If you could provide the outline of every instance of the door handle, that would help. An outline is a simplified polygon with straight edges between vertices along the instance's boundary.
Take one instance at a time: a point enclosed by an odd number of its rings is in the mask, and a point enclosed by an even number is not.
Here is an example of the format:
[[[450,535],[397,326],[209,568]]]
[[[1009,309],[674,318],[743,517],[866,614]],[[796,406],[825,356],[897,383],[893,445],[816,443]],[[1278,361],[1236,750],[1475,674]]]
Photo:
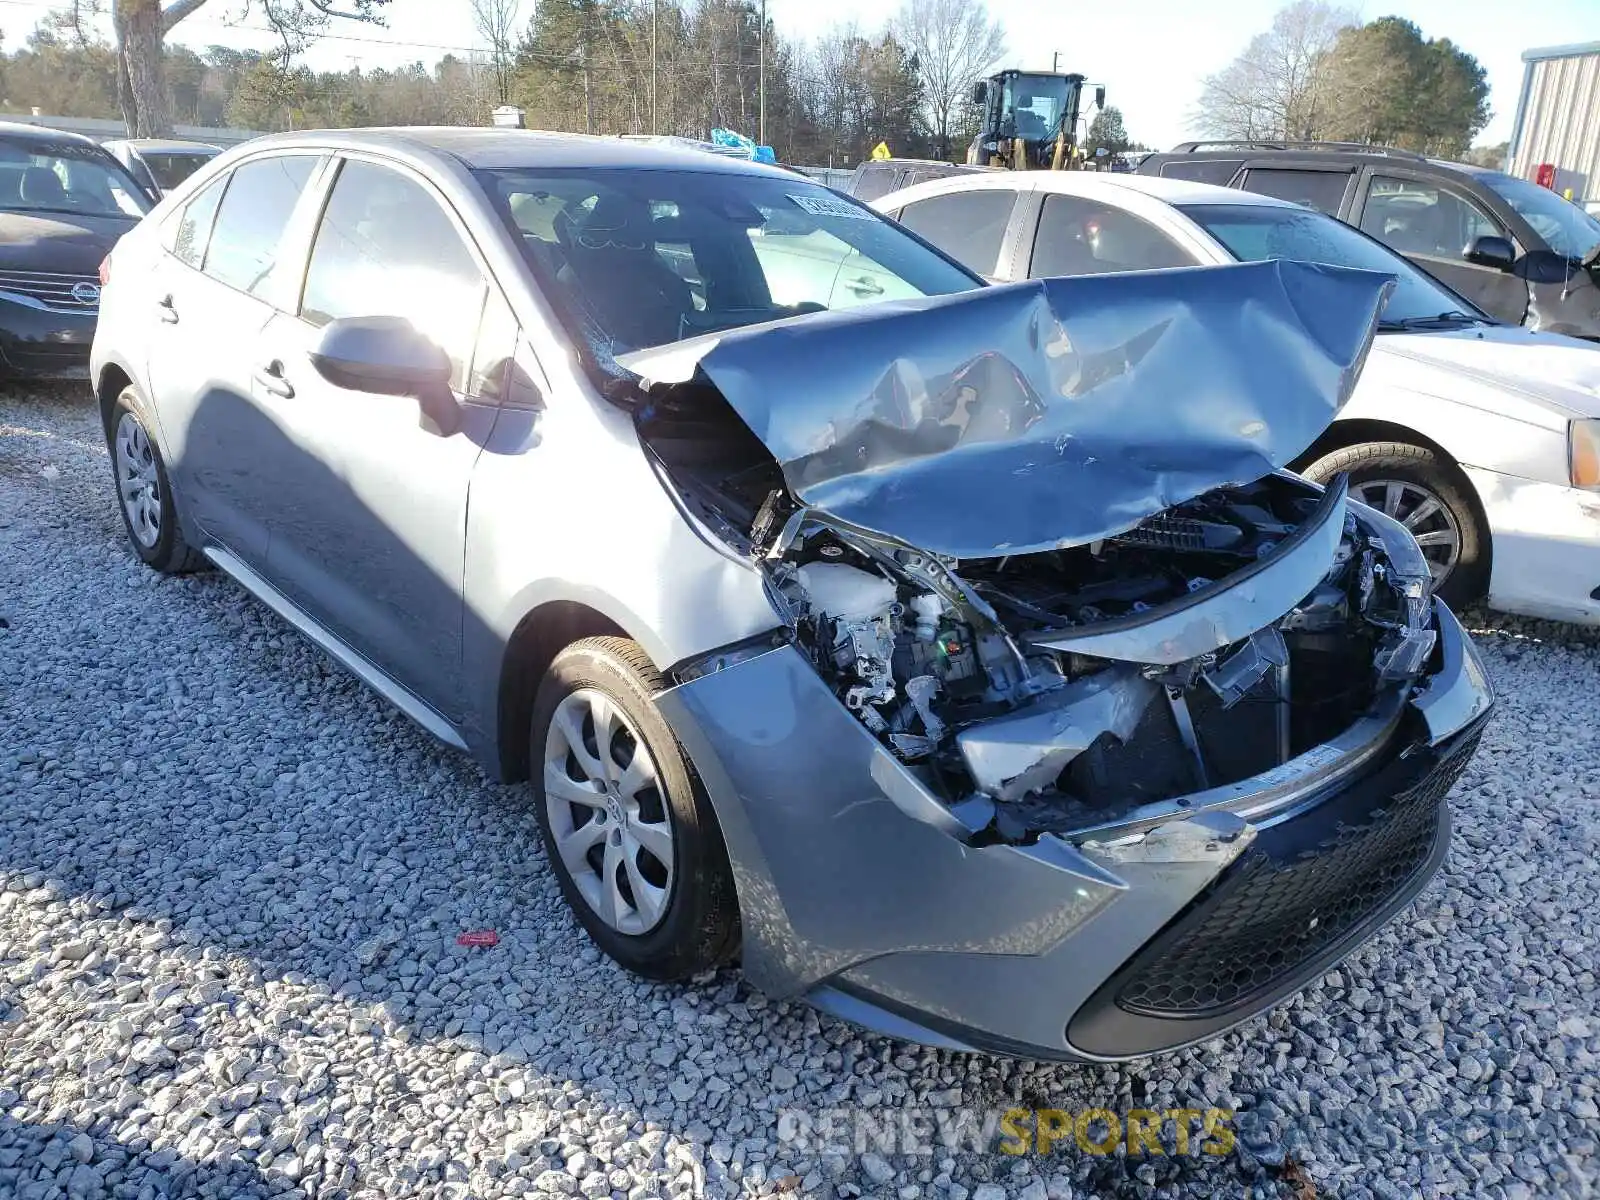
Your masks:
[[[172,295],[168,294],[157,301],[157,308],[161,321],[168,324],[176,324],[180,321]]]
[[[869,277],[864,276],[853,281],[848,282],[846,286],[851,290],[859,295],[881,295],[884,291],[883,287]]]
[[[257,368],[254,374],[254,381],[270,394],[283,398],[292,398],[296,392],[284,375],[284,367],[281,360],[274,360]]]

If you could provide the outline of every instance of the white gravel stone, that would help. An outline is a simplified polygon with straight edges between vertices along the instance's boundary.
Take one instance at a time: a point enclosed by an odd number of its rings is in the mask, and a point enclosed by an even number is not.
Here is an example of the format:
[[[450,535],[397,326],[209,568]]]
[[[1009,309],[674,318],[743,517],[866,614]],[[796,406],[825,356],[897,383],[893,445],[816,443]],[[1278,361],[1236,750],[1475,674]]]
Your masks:
[[[502,787],[410,726],[224,577],[158,578],[128,552],[92,402],[77,388],[0,391],[0,1000],[0,1197],[326,1197],[402,1196],[857,1197],[982,1200],[1271,1194],[1290,1155],[1329,1196],[1515,1196],[1578,1195],[1597,1178],[1600,975],[1590,909],[1600,886],[1600,730],[1591,717],[1600,685],[1600,634],[1549,624],[1468,613],[1501,699],[1495,722],[1452,798],[1455,840],[1441,877],[1373,943],[1290,1003],[1200,1047],[1128,1066],[1056,1066],[919,1050],[755,994],[730,970],[675,988],[635,981],[599,955],[577,927],[546,868],[523,789]],[[1086,1157],[1068,1144],[1014,1176],[1012,1160],[963,1148],[926,1154],[824,1154],[780,1139],[780,1112],[979,1113],[1023,1107],[1154,1109],[1237,1107],[1238,1151],[1227,1159]],[[461,930],[493,928],[494,949],[457,948]],[[1429,1112],[1455,1124],[1428,1132]]]

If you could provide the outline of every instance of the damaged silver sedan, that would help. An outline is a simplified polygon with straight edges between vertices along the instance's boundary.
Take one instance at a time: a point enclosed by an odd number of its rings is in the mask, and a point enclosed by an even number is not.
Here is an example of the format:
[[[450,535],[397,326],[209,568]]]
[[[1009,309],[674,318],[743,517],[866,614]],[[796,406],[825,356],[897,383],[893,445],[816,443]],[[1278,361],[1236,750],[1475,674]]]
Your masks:
[[[1208,1038],[1305,985],[1362,942],[1424,886],[1448,848],[1447,792],[1470,758],[1492,703],[1481,665],[1405,528],[1350,499],[1341,479],[1321,489],[1281,469],[1321,433],[1352,391],[1389,286],[1387,276],[1286,262],[989,287],[877,214],[785,172],[655,147],[480,129],[282,135],[250,142],[182,185],[116,253],[93,365],[134,552],[163,572],[217,564],[435,734],[508,779],[529,777],[550,861],[576,914],[601,948],[641,975],[677,979],[737,958],[750,982],[877,1030],[934,1045],[1073,1060],[1138,1056]],[[286,211],[256,344],[228,357],[272,368],[231,385],[177,354],[190,320],[244,301],[226,274],[230,201],[259,165]],[[168,352],[143,335],[157,305],[185,316]]]
[[[1276,468],[1316,436],[1349,395],[1387,288],[1383,277],[1293,263],[1047,282],[716,336],[622,359],[646,384],[640,431],[691,515],[763,574],[781,630],[678,667],[679,685],[658,701],[734,819],[723,821],[742,898],[769,898],[745,928],[744,968],[767,987],[876,1028],[931,1043],[1049,1057],[1122,1058],[1188,1043],[1232,1025],[1328,969],[1416,894],[1446,853],[1446,793],[1471,756],[1491,699],[1475,652],[1450,611],[1430,597],[1428,564],[1403,526],[1349,499],[1342,479],[1325,490]]]

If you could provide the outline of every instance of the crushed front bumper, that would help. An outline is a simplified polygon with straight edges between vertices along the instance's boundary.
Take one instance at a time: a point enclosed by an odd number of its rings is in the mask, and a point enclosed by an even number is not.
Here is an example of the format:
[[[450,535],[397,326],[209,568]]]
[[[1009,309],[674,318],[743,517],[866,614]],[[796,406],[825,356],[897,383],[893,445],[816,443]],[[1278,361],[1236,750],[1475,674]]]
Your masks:
[[[820,1008],[893,1036],[954,1048],[980,1049],[1044,1059],[1121,1059],[1170,1049],[1213,1036],[1307,984],[1338,962],[1415,895],[1442,861],[1448,842],[1447,792],[1469,759],[1492,701],[1478,656],[1452,613],[1436,605],[1440,643],[1432,677],[1404,707],[1378,723],[1371,744],[1334,761],[1322,746],[1263,776],[1261,784],[1152,822],[1148,813],[1125,828],[1097,830],[1092,840],[1043,835],[1030,844],[983,843],[848,713],[798,652],[787,646],[759,653],[663,693],[657,701],[694,760],[719,817],[740,895],[745,976],[775,997],[803,996]]]

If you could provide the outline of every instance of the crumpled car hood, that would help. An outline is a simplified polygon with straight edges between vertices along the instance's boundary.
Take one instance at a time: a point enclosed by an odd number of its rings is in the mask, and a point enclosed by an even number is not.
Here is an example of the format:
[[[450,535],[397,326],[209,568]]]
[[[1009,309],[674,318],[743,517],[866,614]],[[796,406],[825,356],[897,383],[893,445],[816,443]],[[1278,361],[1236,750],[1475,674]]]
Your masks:
[[[1220,267],[1033,281],[938,297],[867,306],[730,331],[618,357],[618,364],[650,383],[683,383],[699,375],[716,388],[776,459],[795,498],[839,521],[953,558],[978,558],[1079,545],[1122,532],[1157,512],[1214,488],[1253,481],[1287,464],[1314,441],[1350,396],[1392,282],[1386,275],[1287,260]]]

